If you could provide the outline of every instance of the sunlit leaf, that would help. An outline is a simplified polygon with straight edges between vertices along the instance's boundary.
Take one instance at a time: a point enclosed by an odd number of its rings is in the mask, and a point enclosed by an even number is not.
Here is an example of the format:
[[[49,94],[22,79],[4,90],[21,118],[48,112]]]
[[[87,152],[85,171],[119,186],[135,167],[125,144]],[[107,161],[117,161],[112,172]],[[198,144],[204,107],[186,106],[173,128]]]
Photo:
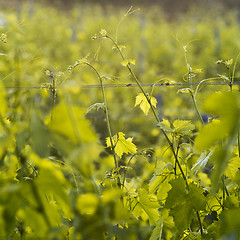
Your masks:
[[[175,133],[183,135],[187,135],[195,129],[195,126],[190,122],[192,121],[186,120],[175,120],[173,123],[174,131]]]
[[[240,159],[239,157],[235,157],[231,159],[230,159],[228,163],[228,165],[225,171],[226,176],[234,180],[238,171],[239,171],[240,167]]]
[[[166,119],[163,118],[162,120],[158,125],[159,127],[165,131],[169,132],[173,132],[172,128],[171,127],[170,122]]]
[[[131,64],[135,65],[136,61],[137,60],[132,59],[128,59],[123,61],[122,60],[121,65],[125,67],[130,64]]]
[[[150,105],[148,101],[143,93],[141,93],[137,95],[135,103],[135,108],[138,105],[140,105],[140,107],[144,113],[145,115],[149,115],[148,114],[150,107]],[[151,97],[148,97],[150,101],[153,106],[154,107],[156,108],[157,101],[155,97],[149,96]]]
[[[197,161],[194,165],[191,170],[194,174],[198,172],[201,169],[205,167],[213,153],[213,151],[211,151],[208,153],[205,151],[202,153],[201,154]]]
[[[127,47],[124,45],[118,45],[118,47],[120,50],[125,49]],[[112,49],[116,49],[117,47],[115,46],[113,46]]]
[[[107,31],[105,29],[101,29],[100,33],[103,37],[107,35]]]
[[[182,88],[184,89],[180,89],[176,92],[179,93],[184,93],[195,92],[190,88]]]
[[[90,127],[90,122],[84,117],[85,111],[77,106],[73,106],[62,103],[60,103],[54,110],[53,120],[51,124],[50,122],[50,127],[52,131],[56,132],[63,135],[75,143],[82,141],[83,142],[91,142],[96,140],[96,136],[94,132]]]
[[[130,138],[125,139],[125,134],[121,132],[117,133],[112,139],[114,147],[114,149],[117,155],[121,158],[123,154],[124,153],[128,154],[129,153],[135,154],[137,152],[137,148],[135,144],[131,142],[134,139]],[[111,144],[111,142],[109,136],[106,140],[107,147],[112,147]]]
[[[158,240],[162,239],[162,235],[163,223],[163,219],[161,215],[160,218],[157,222],[157,224],[153,231],[149,240]]]

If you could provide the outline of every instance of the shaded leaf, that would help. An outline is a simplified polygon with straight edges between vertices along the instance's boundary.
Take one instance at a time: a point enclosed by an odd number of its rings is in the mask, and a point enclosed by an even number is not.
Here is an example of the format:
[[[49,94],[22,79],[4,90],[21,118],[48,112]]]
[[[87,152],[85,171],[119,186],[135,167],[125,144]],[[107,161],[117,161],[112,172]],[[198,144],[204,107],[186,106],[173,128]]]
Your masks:
[[[170,181],[170,183],[172,187],[170,191],[168,192],[168,196],[165,203],[166,208],[170,208],[170,215],[172,215],[174,219],[176,226],[180,232],[182,232],[188,228],[194,217],[194,211],[199,210],[204,210],[206,205],[206,200],[203,194],[203,189],[195,184],[194,183],[190,183],[188,188],[190,189],[186,190],[185,182],[182,177],[177,177],[179,178]]]
[[[150,224],[156,224],[159,218],[159,214],[158,211],[159,205],[157,201],[155,200],[150,200],[150,199],[146,190],[141,188],[138,192],[139,202],[141,205],[141,206],[146,213],[148,215]]]
[[[210,96],[204,104],[203,108],[206,112],[214,115],[220,117],[220,121],[214,121],[208,124],[201,129],[195,141],[195,148],[199,151],[206,150],[213,146],[227,137],[231,136],[236,131],[238,123],[239,117],[239,110],[237,98],[235,94],[227,92],[221,93],[215,93]]]

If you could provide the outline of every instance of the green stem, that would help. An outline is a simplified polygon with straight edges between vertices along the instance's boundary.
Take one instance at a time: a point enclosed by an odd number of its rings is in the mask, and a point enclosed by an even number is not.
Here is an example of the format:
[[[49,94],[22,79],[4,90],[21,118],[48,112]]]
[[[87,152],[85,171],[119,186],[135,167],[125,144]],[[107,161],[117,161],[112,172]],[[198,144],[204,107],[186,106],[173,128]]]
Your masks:
[[[203,126],[204,124],[204,122],[200,113],[198,109],[196,101],[195,96],[191,90],[189,90],[189,92],[192,98],[195,109],[200,120],[202,124]]]
[[[131,75],[137,84],[141,91],[144,95],[148,102],[150,106],[156,120],[158,124],[160,124],[160,120],[150,100],[150,99],[145,91],[141,85],[139,81],[134,73],[131,68],[130,64],[128,64],[127,67]],[[183,171],[177,156],[173,146],[173,144],[167,135],[167,134],[162,128],[161,131],[165,137],[171,149],[177,164],[184,179],[186,183],[187,189],[188,187],[187,179]],[[110,36],[106,35],[105,37],[110,39],[113,43],[121,56],[123,60],[126,60],[120,49],[118,45]]]
[[[192,82],[192,69],[188,63],[189,74],[188,72],[189,78],[190,88],[193,89]]]
[[[51,118],[51,123],[53,121],[54,109],[55,105],[56,91],[55,80],[53,76],[51,77],[52,79],[52,84],[51,88],[52,96],[52,103]]]
[[[102,92],[103,98],[105,109],[104,113],[105,113],[106,120],[108,132],[110,139],[111,146],[113,153],[113,154],[115,165],[116,170],[118,167],[118,163],[115,151],[115,148],[112,137],[112,133],[110,123],[109,115],[107,105],[105,92],[103,83],[102,78],[97,70],[94,66],[87,62],[84,63],[94,70],[98,77],[100,81]],[[118,185],[120,184],[120,180],[118,177]]]
[[[200,228],[201,236],[203,235],[203,230],[201,221],[200,216],[198,211],[196,209],[196,212],[199,223]]]
[[[125,168],[124,170],[122,184],[122,188],[124,188],[125,184],[126,174],[127,170]],[[127,166],[128,166],[133,158],[134,156],[135,158],[135,154],[133,155],[132,155],[127,164]]]
[[[223,192],[223,200],[225,200],[225,196],[226,198],[225,193],[228,197],[229,195],[229,193],[226,186],[225,181],[225,175],[222,176]]]
[[[176,167],[177,169],[177,164],[175,160],[174,171],[175,177],[177,175],[176,171],[177,171]],[[180,147],[180,142],[179,140],[176,152],[177,157],[178,155],[178,154]]]

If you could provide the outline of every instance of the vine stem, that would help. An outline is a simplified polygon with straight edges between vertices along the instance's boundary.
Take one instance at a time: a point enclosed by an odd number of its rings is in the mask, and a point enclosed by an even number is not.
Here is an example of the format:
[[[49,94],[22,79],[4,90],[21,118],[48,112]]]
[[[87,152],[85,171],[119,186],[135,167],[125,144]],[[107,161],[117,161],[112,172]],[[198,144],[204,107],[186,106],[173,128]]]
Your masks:
[[[141,91],[144,95],[150,106],[156,120],[158,124],[160,124],[160,120],[147,94],[141,85],[141,84],[136,76],[133,71],[129,63],[127,65],[127,69],[128,69],[131,75],[137,84]],[[184,173],[179,161],[176,153],[174,149],[173,144],[167,135],[167,134],[164,130],[160,128],[168,143],[170,147],[175,159],[177,164],[184,179],[186,183],[186,187],[188,188],[188,184],[187,179]],[[120,49],[118,45],[110,36],[106,35],[103,37],[110,39],[113,43],[121,56],[123,60],[126,60]]]
[[[54,76],[51,76],[52,80],[51,93],[52,91],[52,102],[51,117],[51,122],[53,121],[54,109],[55,105],[56,93],[56,86]]]
[[[104,104],[104,111],[106,119],[107,126],[108,132],[110,138],[110,142],[113,153],[114,161],[116,170],[117,169],[118,169],[118,163],[116,155],[115,148],[113,141],[111,128],[110,124],[110,120],[108,110],[106,99],[105,91],[102,78],[97,70],[94,66],[87,62],[85,62],[83,63],[90,67],[91,67],[97,75],[98,79],[99,78],[102,91],[103,98]],[[118,185],[121,186],[120,178],[118,176]],[[118,172],[118,170],[116,171]]]
[[[203,235],[203,229],[200,217],[199,213],[200,212],[196,210],[196,212],[199,223],[200,228],[201,236]]]
[[[195,95],[193,93],[191,89],[189,89],[189,92],[192,98],[195,109],[200,120],[203,126],[204,125],[205,125],[202,117],[197,106]]]

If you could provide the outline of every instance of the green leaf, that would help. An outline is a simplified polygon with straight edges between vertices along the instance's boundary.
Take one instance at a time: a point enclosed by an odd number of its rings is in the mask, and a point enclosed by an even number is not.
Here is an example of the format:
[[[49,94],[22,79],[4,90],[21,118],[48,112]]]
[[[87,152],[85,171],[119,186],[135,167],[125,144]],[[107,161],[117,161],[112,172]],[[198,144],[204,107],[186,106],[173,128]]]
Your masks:
[[[130,209],[134,217],[138,219],[141,215],[143,211],[143,210],[139,202],[136,198],[133,198],[131,202],[131,209]]]
[[[204,104],[203,108],[206,112],[214,115],[220,117],[220,121],[214,121],[208,124],[201,129],[195,141],[195,148],[199,151],[203,151],[208,149],[216,144],[221,141],[235,133],[236,129],[238,129],[239,113],[239,109],[237,97],[235,94],[227,92],[223,92],[221,93],[215,93],[210,96]]]
[[[220,229],[220,233],[224,235],[229,236],[229,238],[227,237],[224,239],[230,239],[230,238],[231,233],[236,236],[232,239],[239,239],[240,220],[240,209],[238,208],[227,210],[223,212],[222,217],[221,225]],[[228,234],[230,235],[227,235]]]
[[[136,98],[135,104],[134,108],[135,107],[138,105],[140,105],[140,107],[144,113],[145,115],[149,115],[148,114],[150,107],[150,105],[148,101],[143,93],[139,93],[141,94],[138,94]],[[150,96],[149,99],[152,105],[156,108],[157,101],[155,97]]]
[[[231,158],[228,163],[228,165],[225,171],[225,175],[233,180],[235,179],[237,173],[240,168],[240,158],[238,157],[233,157],[235,158]]]
[[[157,197],[160,202],[164,203],[167,197],[168,193],[171,188],[171,186],[168,180],[171,179],[173,179],[169,176],[167,180],[163,181],[160,185],[157,191]]]
[[[76,202],[76,207],[79,212],[84,215],[85,214],[89,215],[93,215],[95,213],[99,203],[99,199],[98,198],[95,194],[91,193],[87,193],[85,194],[79,195]]]
[[[166,198],[166,194],[165,189],[167,192],[170,188],[170,184],[168,184],[169,188],[162,187],[172,179],[173,175],[172,177],[171,171],[173,170],[173,165],[170,163],[165,164],[164,162],[160,161],[159,160],[155,169],[155,173],[151,179],[148,186],[149,186],[149,192],[150,194],[155,193],[156,190],[162,188],[161,189],[160,191],[158,190],[158,194],[160,194],[165,197],[162,198]]]
[[[137,60],[131,59],[127,59],[123,61],[122,60],[121,65],[125,67],[131,64],[135,65],[136,61]]]
[[[170,132],[181,135],[187,135],[191,133],[195,128],[195,127],[191,122],[190,120],[176,120],[173,122],[173,126],[172,128],[168,120],[164,119],[158,125],[160,128],[167,132]]]
[[[21,213],[21,214],[19,218],[22,222],[23,220],[26,225],[26,227],[31,229],[31,232],[28,234],[29,238],[35,238],[35,236],[37,236],[44,239],[45,238],[48,231],[48,227],[41,213],[35,211],[29,207],[27,207],[19,213]]]
[[[4,116],[7,109],[6,100],[6,92],[3,86],[2,82],[0,82],[0,103],[1,101],[0,108],[0,116],[2,117]]]
[[[118,45],[118,47],[120,50],[125,49],[126,49],[126,46],[124,45]],[[113,46],[112,49],[117,49],[117,47],[115,46]]]
[[[162,120],[158,125],[160,128],[167,132],[173,132],[172,128],[171,127],[170,122],[166,119],[163,118]]]
[[[99,109],[103,109],[105,112],[105,104],[103,103],[96,103],[92,105],[88,108],[88,112],[89,112],[96,109],[98,112]]]
[[[207,155],[207,152],[205,151],[203,152],[202,152],[196,163],[194,165],[191,170],[191,172],[195,174],[201,169],[205,167],[213,153],[213,151],[210,151]]]
[[[160,215],[160,218],[157,222],[157,224],[153,231],[149,240],[158,240],[162,238],[163,223],[163,219]]]
[[[176,92],[179,93],[186,93],[193,92],[191,93],[195,92],[190,88],[182,88],[184,89],[180,89]]]
[[[227,63],[225,63],[227,68],[230,68],[231,64],[232,66],[233,60],[234,59],[230,59],[225,62]]]
[[[149,218],[150,225],[152,224],[156,224],[156,223],[159,219],[159,215],[158,211],[159,205],[156,199],[151,200],[148,195],[147,191],[146,190],[141,188],[141,189],[138,190],[139,204],[140,202],[141,206],[143,209],[147,214]]]
[[[89,142],[96,141],[97,137],[93,130],[90,127],[90,123],[85,117],[85,111],[77,106],[73,106],[62,103],[61,103],[57,105],[57,106],[54,110],[53,120],[51,124],[50,125],[50,129],[54,132],[58,133],[64,136],[65,136],[65,140],[68,139],[72,142],[76,144],[80,142]]]
[[[195,127],[191,122],[190,120],[176,120],[173,122],[174,132],[181,135],[187,135],[192,131],[196,128]]]
[[[105,29],[101,29],[100,33],[101,35],[101,36],[105,37],[107,35],[107,31]]]
[[[114,149],[117,155],[121,158],[122,158],[123,153],[127,153],[126,154],[130,153],[135,154],[137,152],[137,148],[135,144],[131,142],[133,138],[131,138],[125,139],[125,134],[121,132],[119,132],[119,133],[113,136],[112,141],[113,139]],[[112,147],[111,144],[111,142],[109,136],[106,140],[107,147]]]
[[[226,145],[224,146],[217,146],[219,147],[215,148],[214,153],[211,159],[214,165],[214,167],[213,172],[211,177],[212,181],[212,192],[215,193],[218,189],[220,183],[219,182],[219,181],[227,166],[228,155],[229,155],[228,149]]]
[[[173,207],[177,206],[178,204],[182,204],[186,202],[186,193],[185,182],[182,178],[178,177],[179,178],[170,181],[170,183],[172,187],[170,191],[169,190],[168,195],[165,206],[170,209]]]
[[[194,217],[194,211],[198,210],[204,210],[206,205],[206,200],[203,194],[204,190],[196,185],[197,184],[191,183],[190,183],[187,191],[186,187],[185,182],[182,177],[177,177],[179,178],[170,181],[170,183],[172,187],[170,191],[168,192],[168,196],[165,203],[166,208],[170,208],[170,215],[172,215],[174,219],[176,226],[180,232],[182,232],[188,228]]]
[[[0,41],[4,42],[2,43],[7,43],[7,34],[3,33],[0,35]]]
[[[32,147],[35,152],[36,153],[41,157],[47,157],[48,155],[49,150],[48,146],[50,138],[50,135],[48,130],[44,124],[41,121],[38,115],[34,112],[32,113],[31,124],[32,142]]]

